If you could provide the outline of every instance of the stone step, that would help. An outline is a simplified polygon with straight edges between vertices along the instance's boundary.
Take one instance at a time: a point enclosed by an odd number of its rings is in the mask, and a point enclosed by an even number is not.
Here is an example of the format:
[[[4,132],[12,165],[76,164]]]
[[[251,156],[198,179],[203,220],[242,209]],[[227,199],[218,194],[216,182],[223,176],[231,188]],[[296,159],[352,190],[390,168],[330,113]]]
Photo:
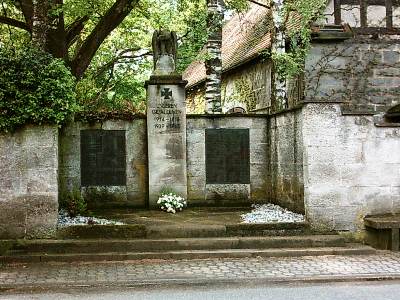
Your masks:
[[[170,251],[181,250],[202,250],[225,249],[258,249],[281,248],[318,247],[338,247],[345,246],[345,239],[337,235],[313,235],[311,236],[296,236],[274,237],[229,237],[207,238],[189,238],[167,239],[145,239],[123,240],[102,239],[92,240],[29,240],[20,242],[15,245],[7,252],[11,254],[42,253],[54,254],[57,253],[90,253],[113,252],[133,252],[137,251],[148,252]]]
[[[174,225],[145,225],[141,224],[127,225],[102,225],[72,226],[59,229],[57,235],[57,239],[121,239],[148,238],[152,239],[163,238],[190,238],[213,237],[238,236],[265,236],[310,234],[309,224],[305,222],[300,223],[277,223],[255,224],[239,224],[217,225],[184,224]]]
[[[79,225],[60,228],[57,231],[57,239],[102,239],[106,238],[111,239],[123,239],[146,238],[146,226],[141,224],[129,224],[127,225],[87,225],[83,226]]]
[[[282,248],[260,249],[225,249],[203,250],[193,250],[138,252],[114,252],[92,253],[82,253],[52,254],[40,253],[0,256],[0,263],[31,263],[54,262],[76,262],[117,261],[151,259],[175,260],[184,259],[198,259],[221,258],[235,258],[258,257],[288,257],[311,256],[338,255],[368,255],[376,253],[376,250],[371,247],[355,244],[357,245],[349,245],[342,247],[327,247],[305,248]]]

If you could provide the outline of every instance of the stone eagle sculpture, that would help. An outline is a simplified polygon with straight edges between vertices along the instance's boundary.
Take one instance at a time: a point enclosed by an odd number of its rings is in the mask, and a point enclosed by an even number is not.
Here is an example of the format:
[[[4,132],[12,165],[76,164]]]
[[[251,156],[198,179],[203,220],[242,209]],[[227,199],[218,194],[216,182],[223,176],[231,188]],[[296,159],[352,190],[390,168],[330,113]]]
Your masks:
[[[175,70],[177,51],[177,36],[175,32],[167,30],[156,30],[153,35],[152,40],[153,55],[154,63],[154,67],[155,71],[158,67],[157,63],[162,56],[170,56],[173,60]]]

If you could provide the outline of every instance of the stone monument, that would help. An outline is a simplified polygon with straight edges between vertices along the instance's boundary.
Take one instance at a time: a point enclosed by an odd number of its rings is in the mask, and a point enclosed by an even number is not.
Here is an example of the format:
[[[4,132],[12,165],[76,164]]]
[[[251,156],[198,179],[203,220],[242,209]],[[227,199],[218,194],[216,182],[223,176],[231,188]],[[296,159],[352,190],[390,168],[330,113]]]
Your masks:
[[[175,33],[165,30],[154,31],[153,38],[154,68],[153,74],[146,83],[147,93],[147,118],[149,185],[149,208],[158,208],[157,201],[161,191],[165,188],[171,189],[181,196],[187,199],[186,148],[186,112],[185,89],[187,81],[182,80],[182,76],[176,72],[176,59],[177,39]]]

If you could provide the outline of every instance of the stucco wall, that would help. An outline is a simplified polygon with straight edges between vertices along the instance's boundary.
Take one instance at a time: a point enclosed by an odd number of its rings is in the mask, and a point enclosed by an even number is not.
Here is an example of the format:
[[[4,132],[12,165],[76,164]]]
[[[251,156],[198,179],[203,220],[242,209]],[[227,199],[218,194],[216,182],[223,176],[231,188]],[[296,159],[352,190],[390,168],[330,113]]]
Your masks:
[[[12,134],[0,134],[0,172],[1,176],[0,185],[0,239],[15,238],[44,238],[53,236],[56,229],[58,205],[58,128],[49,126],[28,126]]]
[[[267,151],[268,147],[267,128],[267,118],[263,117],[205,116],[193,117],[195,116],[187,116],[187,157],[188,193],[189,205],[239,205],[264,202],[267,200],[268,178],[268,162]],[[205,132],[205,128],[250,128],[250,184],[206,184]]]
[[[298,109],[271,116],[269,129],[270,141],[270,147],[269,151],[271,165],[270,166],[270,179],[271,184],[268,188],[270,194],[269,198],[271,202],[290,209],[299,213],[304,213],[303,169],[303,164],[302,123],[302,117],[301,110]]]
[[[357,230],[362,229],[362,219],[365,215],[383,213],[400,212],[400,127],[375,127],[372,116],[343,116],[339,104],[307,104],[303,109],[304,179],[306,214],[314,226],[338,230]]]
[[[232,108],[237,106],[245,108],[248,111],[258,109],[266,108],[271,106],[271,62],[268,60],[255,60],[255,61],[237,70],[223,74],[222,81],[222,99],[223,111],[225,112]]]
[[[83,195],[87,201],[89,206],[102,207],[116,207],[121,206],[142,207],[146,206],[147,192],[147,152],[146,121],[143,119],[138,119],[131,121],[107,121],[103,123],[90,124],[79,122],[72,123],[62,129],[60,136],[60,198],[67,192],[76,189],[81,189]],[[81,187],[80,146],[80,131],[86,129],[121,130],[126,130],[126,186],[101,186]]]
[[[268,110],[271,106],[271,62],[267,60],[256,59],[233,70],[223,73],[221,91],[222,96],[221,100],[224,113],[234,107],[243,107],[248,111],[256,109],[264,109]],[[205,92],[204,83],[201,83],[194,87],[187,89],[187,113],[200,114],[204,113],[204,102]]]

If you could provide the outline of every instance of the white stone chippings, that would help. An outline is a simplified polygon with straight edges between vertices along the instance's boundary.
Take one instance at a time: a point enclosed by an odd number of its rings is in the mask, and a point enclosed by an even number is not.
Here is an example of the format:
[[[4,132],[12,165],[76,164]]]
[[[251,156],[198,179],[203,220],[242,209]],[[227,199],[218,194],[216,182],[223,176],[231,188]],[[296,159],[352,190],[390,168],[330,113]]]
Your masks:
[[[277,205],[271,204],[262,204],[264,205],[256,204],[252,205],[253,210],[249,213],[241,215],[243,221],[242,223],[254,224],[255,223],[289,223],[304,222],[305,220],[303,215],[292,212]]]
[[[60,210],[58,216],[58,227],[65,227],[79,225],[90,225],[88,224],[97,225],[124,225],[124,223],[110,220],[93,217],[78,216],[74,217],[70,217],[68,213],[64,210]]]

